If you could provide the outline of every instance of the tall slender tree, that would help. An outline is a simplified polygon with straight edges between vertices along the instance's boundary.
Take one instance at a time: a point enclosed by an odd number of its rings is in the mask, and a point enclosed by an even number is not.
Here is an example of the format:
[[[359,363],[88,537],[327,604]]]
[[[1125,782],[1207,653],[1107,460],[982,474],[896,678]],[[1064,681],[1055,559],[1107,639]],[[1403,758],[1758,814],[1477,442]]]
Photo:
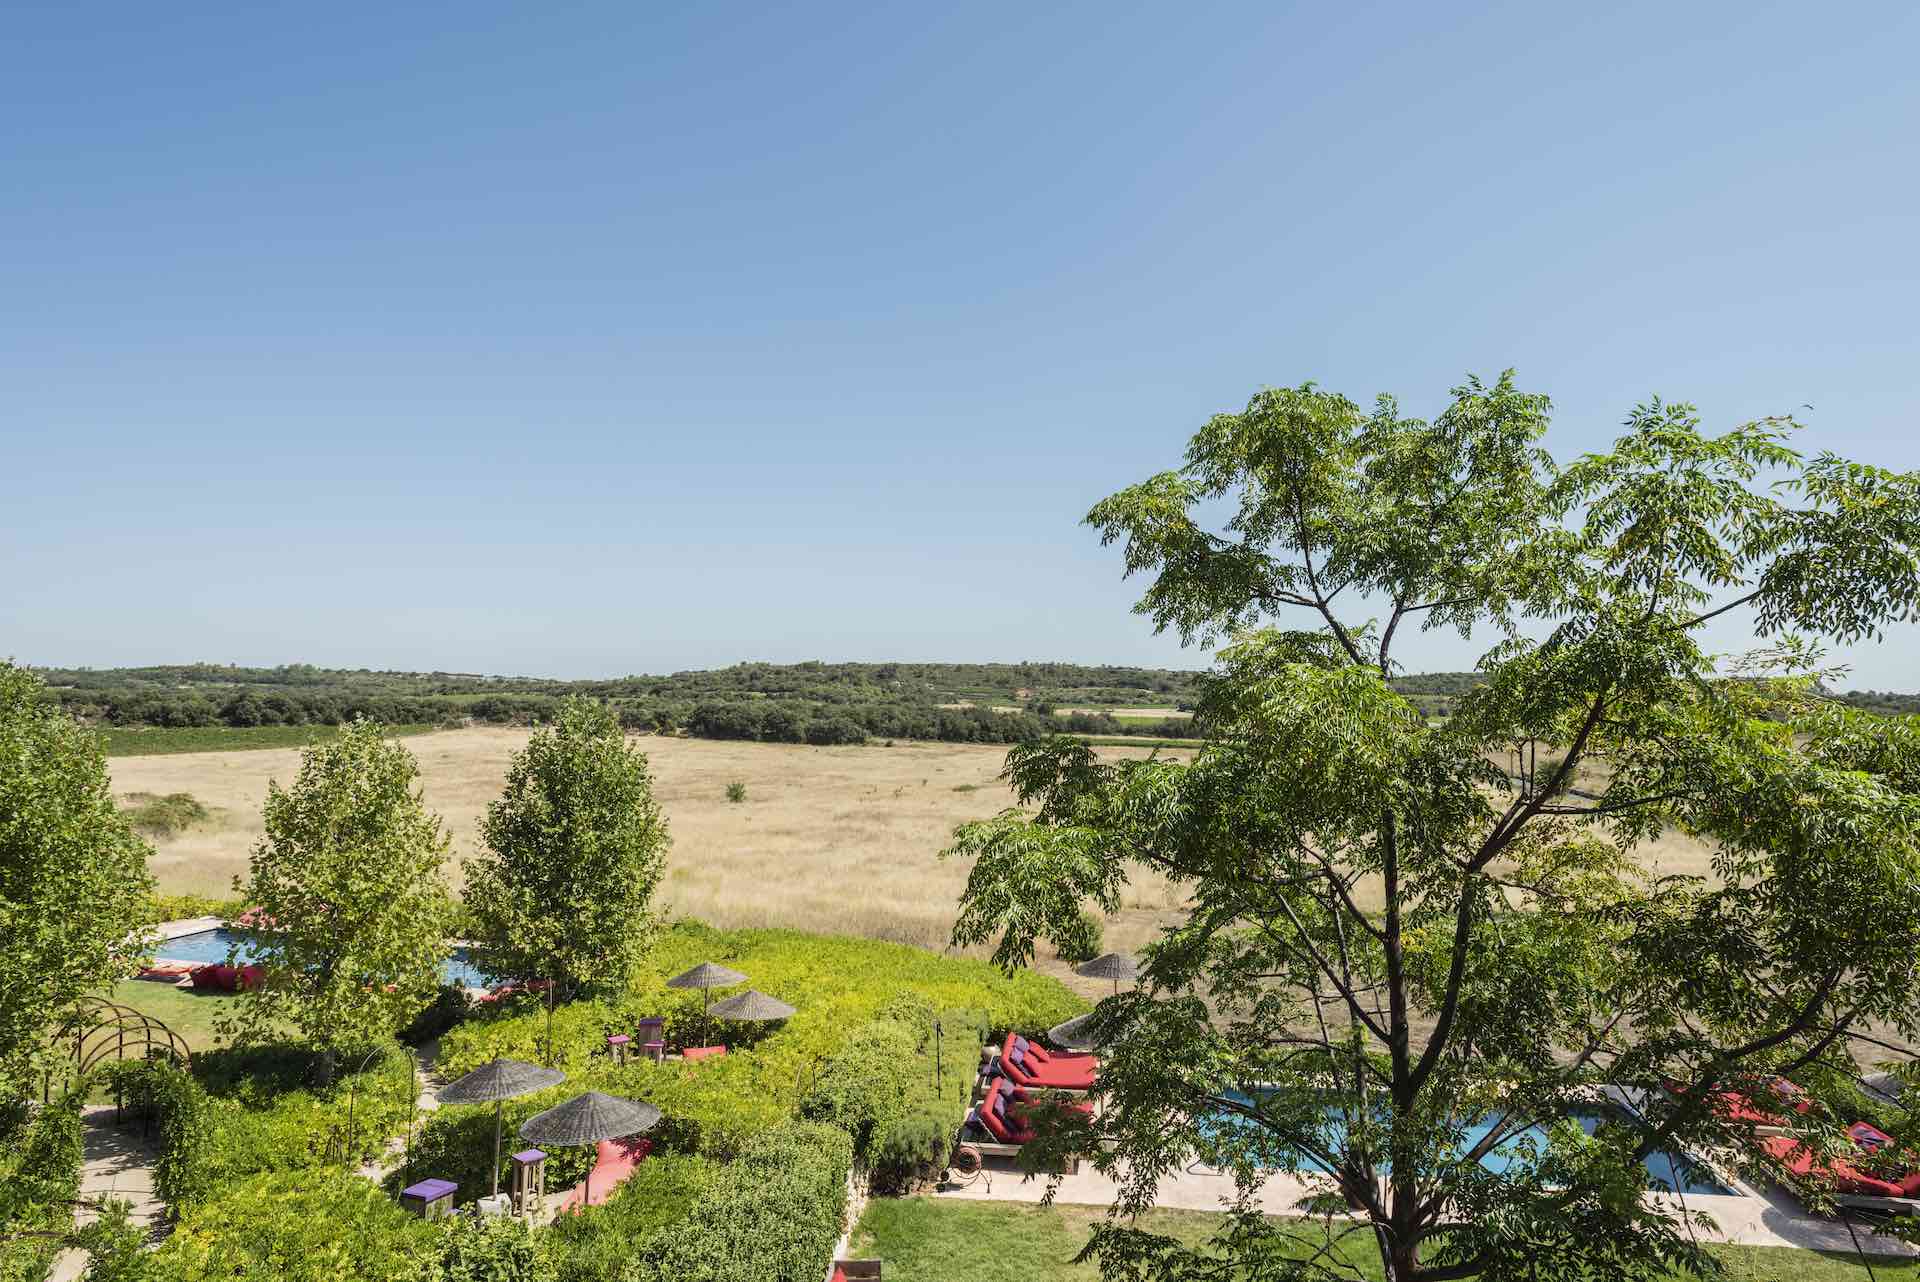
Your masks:
[[[99,993],[133,973],[146,943],[138,930],[151,887],[146,866],[147,849],[115,806],[102,743],[47,698],[40,678],[8,661],[0,661],[0,1079],[17,1082],[49,1032],[82,996]]]
[[[1613,450],[1558,467],[1540,447],[1549,405],[1504,377],[1461,387],[1431,423],[1308,387],[1263,392],[1194,436],[1184,466],[1105,499],[1087,518],[1150,582],[1139,609],[1190,641],[1229,636],[1200,706],[1212,736],[1191,761],[1108,762],[1070,740],[1016,747],[1006,773],[1033,809],[960,828],[952,851],[974,859],[954,942],[992,942],[1003,965],[1028,961],[1036,936],[1060,937],[1085,899],[1113,909],[1136,868],[1161,872],[1192,895],[1185,917],[1148,949],[1141,986],[1100,1004],[1103,1108],[1094,1121],[1093,1163],[1119,1177],[1118,1211],[1144,1210],[1164,1177],[1201,1158],[1235,1177],[1236,1208],[1212,1241],[1191,1247],[1115,1219],[1096,1228],[1088,1250],[1115,1279],[1352,1277],[1340,1254],[1373,1249],[1391,1282],[1487,1277],[1653,1278],[1680,1267],[1712,1271],[1678,1208],[1646,1197],[1649,1156],[1675,1149],[1756,1150],[1713,1098],[1784,1074],[1846,1076],[1920,1030],[1920,724],[1862,714],[1822,696],[1820,642],[1878,636],[1920,600],[1920,477],[1792,451],[1785,419],[1704,435],[1690,407],[1655,403],[1636,409]],[[1391,688],[1400,642],[1415,628],[1494,633],[1475,687],[1434,725]],[[1652,838],[1672,831],[1713,843],[1711,877],[1657,876],[1638,857]],[[1303,1172],[1319,1230],[1263,1218],[1257,1195],[1279,1167]],[[1759,648],[1741,657],[1710,654],[1702,629],[1744,607]],[[1794,1123],[1822,1153],[1844,1147],[1837,1119],[1815,1110]],[[1609,1088],[1633,1107],[1594,1111]]]
[[[264,809],[265,834],[252,852],[249,877],[235,888],[264,920],[258,943],[266,978],[235,1010],[230,1029],[248,1040],[275,1037],[289,1024],[321,1054],[329,1075],[337,1053],[388,1038],[433,998],[448,947],[455,907],[442,876],[450,840],[417,789],[418,765],[406,747],[384,738],[378,724],[357,718],[333,738],[305,750],[299,775],[289,789],[272,781]]]
[[[537,730],[511,764],[503,796],[491,804],[483,828],[486,853],[465,863],[466,898],[481,967],[504,976],[551,979],[564,994],[590,988],[623,989],[642,958],[654,928],[651,906],[671,839],[654,797],[646,757],[627,742],[611,710],[576,697],[565,703],[553,724]]]

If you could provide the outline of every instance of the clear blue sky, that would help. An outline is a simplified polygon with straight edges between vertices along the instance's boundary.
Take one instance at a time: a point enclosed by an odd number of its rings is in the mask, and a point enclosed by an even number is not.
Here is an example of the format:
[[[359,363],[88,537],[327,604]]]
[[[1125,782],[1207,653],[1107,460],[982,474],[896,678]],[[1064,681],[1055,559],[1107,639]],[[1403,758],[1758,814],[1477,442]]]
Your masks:
[[[0,46],[1,653],[41,664],[231,661],[595,675],[721,665],[745,658],[1202,661],[1127,612],[1139,590],[1077,519],[1100,496],[1174,462],[1195,426],[1261,387],[1312,378],[1362,400],[1387,390],[1425,414],[1463,374],[1511,367],[1558,405],[1552,448],[1564,456],[1607,443],[1630,405],[1654,394],[1697,402],[1713,425],[1795,410],[1812,426],[1803,443],[1902,468],[1920,467],[1913,398],[1920,371],[1920,12],[1911,5],[1199,5],[813,6],[37,4],[11,10]],[[1851,656],[1860,686],[1920,688],[1912,628]],[[1406,655],[1413,667],[1462,667],[1478,648],[1434,639]]]

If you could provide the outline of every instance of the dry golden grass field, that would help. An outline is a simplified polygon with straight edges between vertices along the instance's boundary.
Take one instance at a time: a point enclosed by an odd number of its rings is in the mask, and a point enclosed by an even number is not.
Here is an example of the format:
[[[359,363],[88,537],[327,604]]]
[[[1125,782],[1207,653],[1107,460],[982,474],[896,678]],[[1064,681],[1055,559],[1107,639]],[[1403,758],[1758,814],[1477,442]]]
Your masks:
[[[674,841],[660,898],[668,911],[726,926],[788,926],[889,939],[937,949],[945,946],[969,866],[936,858],[959,822],[993,815],[1013,800],[998,776],[1004,747],[902,742],[895,746],[819,747],[641,736],[633,741],[647,754]],[[162,891],[226,895],[261,833],[260,811],[269,778],[291,783],[300,762],[295,748],[110,758],[116,793],[191,794],[210,810],[210,818],[173,837],[156,838],[152,866]],[[526,742],[526,730],[470,727],[402,739],[420,762],[425,801],[446,823],[455,843],[450,877],[458,883],[458,857],[474,852],[486,805],[500,794],[509,757]],[[1132,950],[1176,918],[1180,898],[1158,877],[1137,876],[1121,912],[1105,920],[1105,947]],[[1709,849],[1676,834],[1641,849],[1642,861],[1659,872],[1708,874]],[[1038,965],[1096,996],[1104,986],[1077,980],[1044,952]],[[737,779],[747,787],[747,801],[728,803],[726,786]],[[1108,746],[1102,753],[1144,756],[1151,750]],[[1378,900],[1378,888],[1362,883],[1360,898]]]
[[[968,866],[936,858],[957,823],[990,816],[1013,801],[998,775],[1005,747],[903,742],[894,746],[820,747],[642,736],[633,741],[647,754],[674,841],[661,897],[670,911],[726,926],[779,925],[879,937],[938,949],[945,945]],[[260,810],[270,778],[288,785],[298,771],[298,750],[275,749],[110,758],[115,793],[189,793],[209,808],[211,819],[172,838],[156,839],[152,866],[162,891],[227,894],[261,834]],[[527,740],[526,730],[470,727],[402,739],[419,760],[426,804],[448,824],[457,858],[477,849],[479,822],[503,785],[508,760]],[[1123,911],[1105,924],[1108,948],[1134,948],[1171,918],[1175,901],[1163,882],[1136,884]],[[725,787],[736,780],[746,784],[747,801],[729,804]],[[1102,752],[1145,756],[1146,749],[1108,748]]]

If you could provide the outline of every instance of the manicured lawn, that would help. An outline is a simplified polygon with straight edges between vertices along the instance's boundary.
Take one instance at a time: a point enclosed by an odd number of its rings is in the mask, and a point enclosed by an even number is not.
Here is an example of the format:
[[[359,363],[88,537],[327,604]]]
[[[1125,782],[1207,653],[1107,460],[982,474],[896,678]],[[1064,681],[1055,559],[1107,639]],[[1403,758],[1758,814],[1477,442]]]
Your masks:
[[[1093,1224],[1104,1217],[1103,1208],[1061,1205],[1050,1208],[1019,1204],[990,1204],[922,1198],[872,1200],[857,1227],[851,1249],[855,1258],[880,1257],[889,1282],[1096,1282],[1100,1273],[1092,1263],[1071,1264]],[[1857,1258],[1778,1248],[1732,1247],[1717,1250],[1733,1282],[1868,1282],[1869,1273]],[[1219,1218],[1207,1212],[1157,1211],[1143,1220],[1143,1227],[1191,1242],[1203,1239]],[[1872,1277],[1878,1282],[1913,1282],[1920,1277],[1920,1263],[1873,1256]],[[1353,1257],[1366,1277],[1379,1278],[1377,1263],[1356,1251]]]
[[[195,1053],[212,1048],[218,1043],[213,1024],[215,1014],[237,998],[230,994],[209,994],[147,981],[127,980],[115,986],[110,999],[161,1021],[186,1041],[190,1051]]]
[[[338,727],[322,725],[272,725],[253,727],[111,727],[102,729],[109,757],[293,747],[302,747],[337,735]],[[389,738],[429,733],[434,727],[423,724],[385,726]]]

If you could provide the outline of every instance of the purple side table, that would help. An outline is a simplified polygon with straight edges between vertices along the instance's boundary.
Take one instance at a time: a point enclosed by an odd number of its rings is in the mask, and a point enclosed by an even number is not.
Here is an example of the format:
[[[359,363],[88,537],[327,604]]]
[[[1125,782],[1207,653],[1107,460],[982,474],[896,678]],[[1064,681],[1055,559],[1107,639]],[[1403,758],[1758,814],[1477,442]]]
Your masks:
[[[456,1182],[437,1179],[427,1179],[406,1187],[401,1194],[401,1205],[423,1219],[441,1218],[450,1214],[453,1206],[453,1198],[458,1186]]]
[[[547,1154],[536,1147],[511,1154],[511,1187],[512,1205],[516,1214],[528,1216],[544,1206],[545,1189],[544,1182],[544,1166]]]

